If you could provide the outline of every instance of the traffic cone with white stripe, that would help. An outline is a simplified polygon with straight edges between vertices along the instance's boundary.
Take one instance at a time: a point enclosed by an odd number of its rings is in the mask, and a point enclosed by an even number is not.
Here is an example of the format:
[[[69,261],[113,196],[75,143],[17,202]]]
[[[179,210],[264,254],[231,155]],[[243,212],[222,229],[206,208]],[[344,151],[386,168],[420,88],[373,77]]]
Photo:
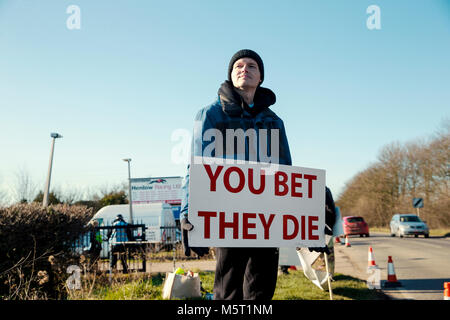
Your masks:
[[[374,259],[374,256],[372,247],[370,245],[368,253],[368,268],[372,267],[376,267],[377,266]]]
[[[393,261],[391,256],[388,256],[388,269],[387,282],[384,283],[384,287],[396,287],[401,286],[401,284],[397,279],[395,272]]]
[[[444,285],[444,300],[450,300],[450,282],[445,282]]]
[[[348,240],[348,235],[346,235],[345,240],[345,246],[347,247],[351,247],[351,246]]]

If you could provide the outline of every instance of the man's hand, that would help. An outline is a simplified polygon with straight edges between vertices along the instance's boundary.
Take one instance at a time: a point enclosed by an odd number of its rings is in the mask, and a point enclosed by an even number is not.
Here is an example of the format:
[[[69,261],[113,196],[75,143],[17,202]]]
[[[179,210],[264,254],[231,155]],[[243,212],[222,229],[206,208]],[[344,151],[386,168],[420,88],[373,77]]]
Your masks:
[[[181,230],[191,231],[194,227],[187,219],[188,218],[183,218],[181,221]]]
[[[194,226],[191,224],[187,218],[183,218],[180,223],[181,227],[182,235],[182,241],[184,252],[186,256],[190,256],[191,254],[191,250],[195,253],[200,257],[204,255],[209,253],[209,248],[205,247],[190,247],[188,243],[188,232],[192,230],[193,230]]]

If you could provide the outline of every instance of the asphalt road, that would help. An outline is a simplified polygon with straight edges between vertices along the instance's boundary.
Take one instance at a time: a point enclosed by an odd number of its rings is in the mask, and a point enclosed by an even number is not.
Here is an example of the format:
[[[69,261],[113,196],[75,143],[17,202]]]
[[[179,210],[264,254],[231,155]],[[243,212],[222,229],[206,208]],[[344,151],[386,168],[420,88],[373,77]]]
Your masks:
[[[370,276],[367,272],[369,247],[372,246],[375,262],[381,270],[381,280],[382,290],[394,299],[435,300],[443,300],[443,282],[450,282],[450,238],[432,237],[426,239],[421,236],[417,238],[409,237],[400,238],[392,237],[388,234],[374,233],[368,238],[356,236],[349,236],[350,248],[343,245],[335,244],[336,256],[336,272],[344,273],[365,280]],[[395,288],[384,288],[383,286],[387,279],[388,256],[392,256],[396,277],[402,286]]]

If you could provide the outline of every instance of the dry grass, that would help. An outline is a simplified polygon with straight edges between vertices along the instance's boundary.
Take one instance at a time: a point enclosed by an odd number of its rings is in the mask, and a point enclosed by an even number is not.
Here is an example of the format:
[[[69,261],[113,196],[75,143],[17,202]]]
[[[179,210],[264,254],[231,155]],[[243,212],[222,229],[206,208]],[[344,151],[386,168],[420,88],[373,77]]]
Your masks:
[[[83,280],[83,285],[81,290],[73,291],[68,297],[73,300],[162,300],[162,290],[165,278],[165,274],[158,273],[153,275],[145,274],[113,275],[110,281],[107,275],[96,276],[98,278],[86,277]],[[306,278],[301,270],[292,270],[287,274],[280,274],[278,278],[277,285],[273,300],[329,300],[329,295],[328,291],[323,291]],[[332,283],[333,293],[334,300],[384,300],[388,298],[379,290],[369,290],[366,285],[366,282],[352,277],[340,274],[336,274]],[[212,293],[214,282],[214,272],[204,272],[197,270],[191,270],[199,273],[201,279],[202,285],[206,292]]]

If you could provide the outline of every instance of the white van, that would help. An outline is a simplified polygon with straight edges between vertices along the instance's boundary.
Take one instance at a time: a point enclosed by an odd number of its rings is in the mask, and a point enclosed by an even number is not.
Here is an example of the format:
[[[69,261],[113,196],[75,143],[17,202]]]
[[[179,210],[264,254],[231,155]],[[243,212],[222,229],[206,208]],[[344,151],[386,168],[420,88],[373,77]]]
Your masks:
[[[134,204],[132,207],[134,224],[145,224],[146,228],[145,241],[152,243],[172,244],[176,242],[176,224],[171,205],[164,203],[153,203],[151,204]],[[123,204],[121,205],[111,205],[101,208],[94,216],[91,220],[97,220],[100,226],[112,226],[118,214],[121,214],[126,222],[129,223],[129,204]]]

